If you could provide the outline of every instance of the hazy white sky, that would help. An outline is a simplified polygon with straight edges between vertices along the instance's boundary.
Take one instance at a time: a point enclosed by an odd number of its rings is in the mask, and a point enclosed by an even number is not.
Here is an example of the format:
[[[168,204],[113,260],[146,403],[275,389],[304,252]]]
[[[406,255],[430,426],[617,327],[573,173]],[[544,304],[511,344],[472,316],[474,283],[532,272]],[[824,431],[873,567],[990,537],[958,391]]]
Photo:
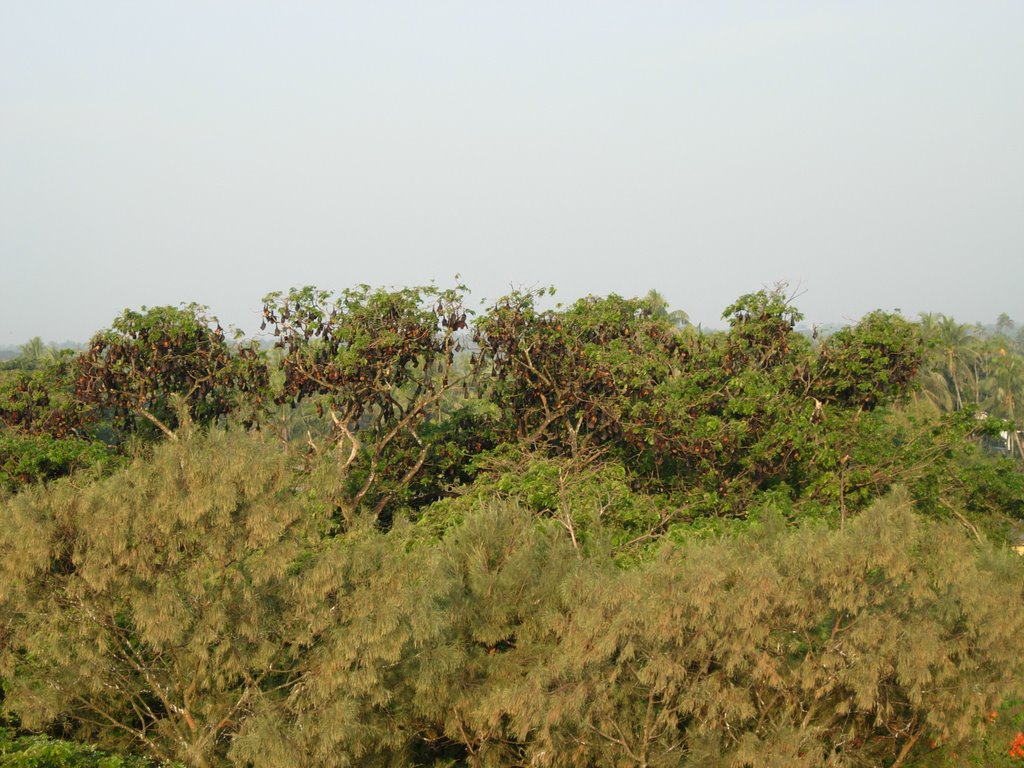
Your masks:
[[[806,291],[797,303],[814,323],[851,320],[874,308],[943,311],[965,321],[990,321],[1004,311],[1024,323],[1024,1],[607,2],[603,0],[420,2],[1,0],[0,13],[0,343],[87,338],[125,308],[194,301],[209,304],[221,319],[255,331],[264,293],[306,283],[335,289],[359,283],[409,285],[461,275],[479,297],[495,298],[513,285],[556,284],[564,301],[589,293],[641,294],[654,287],[697,320],[714,326],[723,308],[741,294],[784,279]]]

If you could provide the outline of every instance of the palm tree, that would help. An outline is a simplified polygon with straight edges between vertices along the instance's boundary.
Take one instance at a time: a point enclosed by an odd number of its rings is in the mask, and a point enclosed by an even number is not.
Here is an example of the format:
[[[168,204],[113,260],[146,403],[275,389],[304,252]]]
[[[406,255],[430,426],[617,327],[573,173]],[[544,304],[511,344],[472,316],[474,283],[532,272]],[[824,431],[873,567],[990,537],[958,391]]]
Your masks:
[[[922,336],[930,352],[925,368],[941,375],[949,391],[952,410],[963,410],[965,385],[969,385],[974,395],[974,404],[980,404],[982,398],[980,385],[984,374],[982,357],[977,348],[978,337],[972,333],[970,326],[958,323],[951,317],[938,313],[921,313],[919,325]],[[936,379],[925,374],[925,385],[934,390]],[[941,407],[942,398],[932,395],[931,399]]]
[[[45,345],[40,336],[35,336],[26,343],[20,346],[20,357],[25,360],[32,363],[37,363],[52,359],[54,355],[53,349]]]
[[[943,371],[930,367],[924,367],[919,377],[919,389],[912,395],[916,402],[919,397],[928,402],[940,412],[948,412],[954,410],[954,400]]]
[[[961,383],[964,377],[971,377],[971,368],[967,365],[967,360],[970,354],[969,346],[971,338],[968,326],[956,322],[954,318],[940,314],[937,326],[938,339],[944,362],[946,374],[955,394],[956,410],[963,410],[963,399]]]
[[[653,318],[666,320],[676,328],[681,330],[690,324],[688,314],[682,310],[678,310],[668,311],[669,304],[662,294],[655,289],[650,289],[646,295],[641,299],[649,306]]]
[[[993,352],[990,366],[992,375],[988,379],[990,396],[993,401],[994,410],[999,416],[1012,420],[1016,419],[1016,406],[1022,396],[1022,383],[1024,383],[1024,361],[1020,356],[1009,353],[1005,347],[997,344]]]

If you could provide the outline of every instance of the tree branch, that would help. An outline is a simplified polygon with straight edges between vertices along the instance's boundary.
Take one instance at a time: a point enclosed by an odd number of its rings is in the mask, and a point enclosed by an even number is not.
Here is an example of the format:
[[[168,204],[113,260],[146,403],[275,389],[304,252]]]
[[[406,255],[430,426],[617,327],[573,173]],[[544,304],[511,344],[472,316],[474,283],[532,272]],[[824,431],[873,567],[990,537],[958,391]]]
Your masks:
[[[137,413],[138,413],[155,425],[159,429],[170,439],[176,441],[178,440],[177,435],[163,422],[146,409],[138,405],[135,409]]]

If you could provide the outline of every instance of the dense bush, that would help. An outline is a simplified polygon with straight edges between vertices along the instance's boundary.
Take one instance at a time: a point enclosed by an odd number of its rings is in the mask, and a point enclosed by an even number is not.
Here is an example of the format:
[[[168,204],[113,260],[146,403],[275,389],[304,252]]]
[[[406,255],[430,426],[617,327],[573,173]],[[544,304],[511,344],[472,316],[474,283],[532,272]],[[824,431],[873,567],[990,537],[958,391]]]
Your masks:
[[[389,764],[451,757],[472,764],[596,765],[753,764],[856,765],[903,761],[920,744],[966,745],[983,733],[987,714],[1024,683],[1016,638],[1024,631],[1024,570],[1019,557],[973,541],[960,526],[923,520],[904,494],[883,499],[840,530],[814,524],[791,529],[772,515],[738,535],[664,548],[655,560],[623,571],[600,552],[582,553],[564,522],[511,502],[480,498],[438,540],[400,523],[387,532],[363,523],[332,536],[325,490],[297,477],[285,454],[244,431],[192,433],[82,491],[69,485],[20,493],[7,504],[7,524],[0,534],[0,585],[6,619],[2,671],[9,678],[6,706],[31,728],[60,720],[82,739],[203,767],[227,761],[257,766]],[[591,535],[602,536],[602,522],[591,521]]]
[[[73,438],[57,439],[44,435],[28,435],[13,433],[0,433],[0,489],[13,491],[27,484],[38,483],[64,476],[76,471],[91,469],[101,469],[116,463],[116,459],[108,448],[101,443]]]
[[[124,756],[107,753],[92,746],[54,739],[43,736],[17,736],[8,730],[0,728],[0,768],[155,768],[155,763],[145,758],[133,756]]]

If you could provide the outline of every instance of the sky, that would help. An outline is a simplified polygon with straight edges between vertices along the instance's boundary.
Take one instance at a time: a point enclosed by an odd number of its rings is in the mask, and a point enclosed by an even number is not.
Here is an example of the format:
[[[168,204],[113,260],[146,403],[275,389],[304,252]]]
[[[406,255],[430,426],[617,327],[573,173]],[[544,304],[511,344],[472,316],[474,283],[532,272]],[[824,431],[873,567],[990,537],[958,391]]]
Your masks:
[[[722,310],[742,294],[787,281],[809,323],[849,323],[873,309],[946,312],[965,322],[992,322],[1001,311],[1024,323],[1024,1],[744,2],[561,0],[557,2],[343,2],[239,0],[0,0],[0,344],[87,339],[125,309],[197,301],[248,333],[256,331],[264,294],[306,284],[334,290],[356,285],[469,284],[475,305],[518,287],[555,285],[563,302],[588,294],[641,295],[654,288],[704,326],[719,326]]]

